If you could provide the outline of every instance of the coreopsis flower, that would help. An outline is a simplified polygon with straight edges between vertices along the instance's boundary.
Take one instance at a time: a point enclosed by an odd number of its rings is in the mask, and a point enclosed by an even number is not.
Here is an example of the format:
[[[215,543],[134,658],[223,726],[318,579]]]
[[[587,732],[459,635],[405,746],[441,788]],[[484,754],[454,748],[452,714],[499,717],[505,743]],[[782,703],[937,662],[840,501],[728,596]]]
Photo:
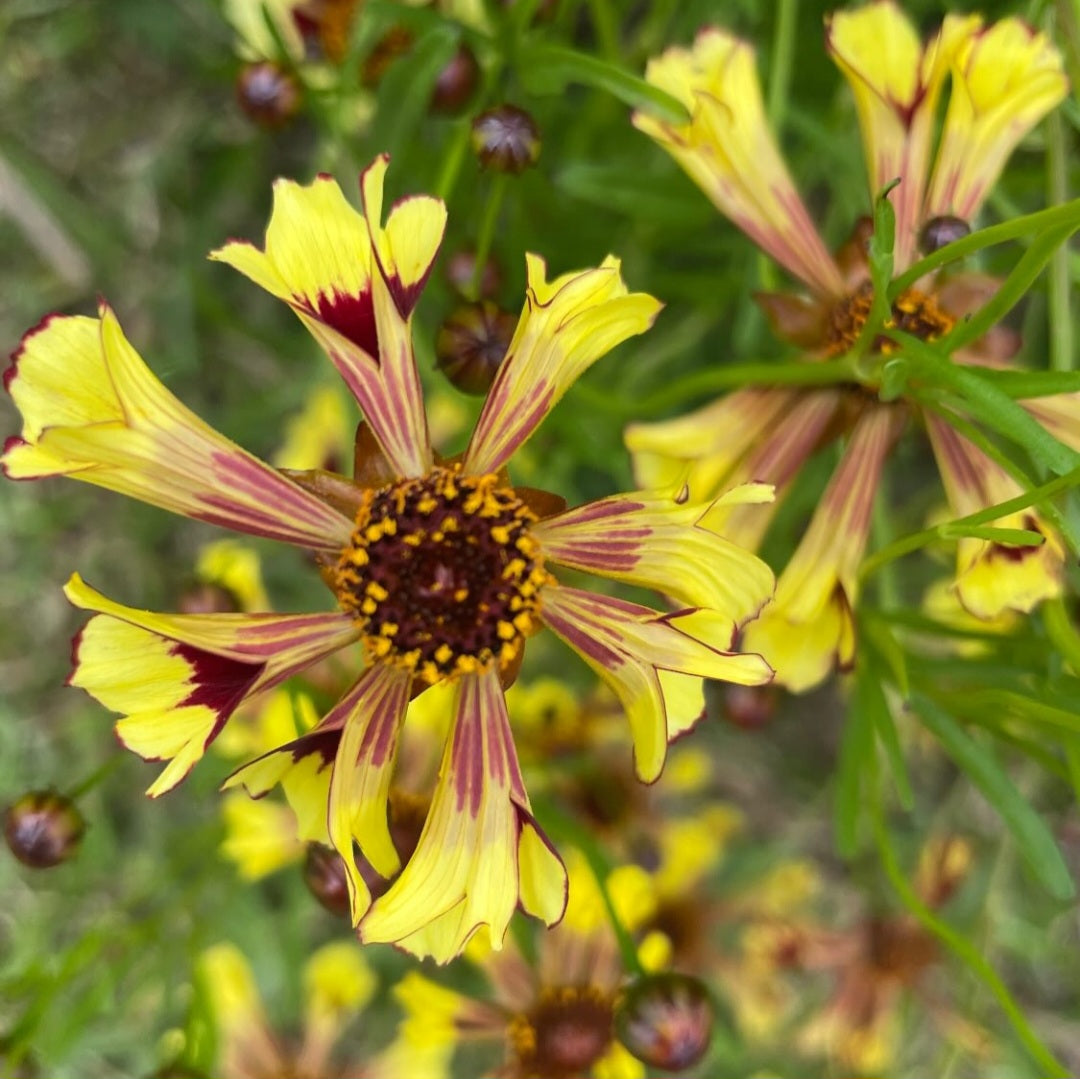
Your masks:
[[[348,1025],[358,1016],[375,991],[376,979],[355,943],[341,942],[323,946],[312,955],[303,968],[304,1019],[299,1039],[289,1038],[276,1031],[267,1017],[252,969],[242,952],[230,943],[215,944],[200,955],[195,978],[206,1004],[206,1018],[212,1028],[215,1057],[210,1074],[223,1079],[274,1079],[283,1075],[295,1079],[360,1079],[368,1068],[336,1062],[334,1053]]]
[[[768,500],[772,492],[758,483],[735,488],[706,508],[662,492],[617,495],[572,510],[551,493],[512,486],[505,466],[580,374],[612,347],[648,328],[660,307],[655,298],[626,290],[616,259],[548,281],[543,260],[529,255],[527,298],[512,341],[464,454],[448,461],[432,450],[411,339],[411,317],[443,238],[444,204],[424,195],[401,200],[382,224],[384,155],[362,175],[363,215],[351,207],[332,178],[278,183],[264,250],[235,240],[212,254],[290,305],[336,366],[363,413],[353,475],[274,470],[204,424],[155,380],[104,302],[98,318],[50,316],[23,339],[5,381],[24,419],[21,435],[8,440],[2,466],[11,479],[66,475],[130,495],[193,519],[292,544],[312,553],[339,609],[309,614],[157,614],[111,601],[74,574],[65,591],[71,603],[94,614],[77,639],[71,681],[121,716],[116,728],[122,742],[145,759],[169,762],[147,793],[160,796],[181,781],[240,706],[337,651],[359,645],[355,681],[314,729],[239,771],[231,781],[258,795],[292,778],[309,816],[326,815],[330,839],[348,869],[353,918],[364,941],[387,941],[447,961],[484,924],[498,947],[516,905],[552,924],[565,903],[565,874],[533,814],[518,765],[503,692],[516,675],[528,637],[547,626],[593,667],[619,698],[630,720],[638,776],[652,782],[662,769],[668,743],[703,714],[705,678],[759,684],[772,674],[762,657],[729,650],[736,628],[759,610],[773,586],[769,568],[712,531],[707,514],[729,504]],[[441,684],[454,690],[453,718],[432,800],[415,852],[403,869],[386,818],[400,731],[409,698]],[[671,614],[560,582],[556,566],[662,590],[685,605]],[[380,877],[400,876],[375,902],[354,857],[354,846]]]
[[[484,975],[488,988],[472,994],[442,985],[417,972],[408,973],[392,992],[405,1013],[392,1043],[373,1065],[374,1079],[393,1079],[405,1075],[419,1079],[449,1079],[457,1052],[469,1046],[488,1047],[489,1068],[504,1079],[644,1079],[646,1069],[616,1040],[615,1015],[624,980],[622,963],[601,893],[582,857],[568,859],[571,879],[570,899],[564,920],[537,942],[537,956],[533,962],[513,942],[497,953],[474,943],[464,961]],[[632,933],[649,916],[654,902],[647,874],[638,866],[619,866],[607,876],[606,885],[620,921]]]
[[[866,152],[871,196],[899,177],[889,195],[896,218],[894,269],[900,273],[916,261],[919,243],[934,248],[966,231],[1016,143],[1067,93],[1061,58],[1045,36],[1012,17],[987,26],[979,15],[947,15],[940,30],[924,44],[894,0],[876,1],[826,18],[826,46],[852,88]],[[675,421],[632,425],[625,433],[638,480],[646,485],[686,480],[693,499],[707,499],[724,486],[749,477],[774,483],[782,497],[808,457],[834,438],[847,436],[843,458],[802,542],[779,579],[776,600],[750,630],[747,647],[760,647],[777,669],[777,681],[794,691],[807,690],[853,659],[857,573],[869,536],[869,510],[885,461],[906,420],[919,410],[912,401],[879,404],[861,383],[800,390],[746,387]],[[815,229],[767,124],[751,45],[712,27],[700,32],[692,48],[672,48],[648,64],[647,79],[683,101],[692,118],[682,126],[637,112],[633,123],[667,150],[721,211],[806,287],[802,294],[763,294],[756,297],[779,335],[804,349],[808,360],[840,356],[858,342],[874,301],[867,259],[868,222],[833,256]],[[960,543],[955,587],[962,604],[981,618],[1009,609],[1024,611],[1061,590],[1062,544],[1033,510],[1021,526],[1043,534],[1041,546],[1017,547],[972,540]],[[933,342],[990,298],[997,284],[975,273],[925,278],[897,296],[884,326]],[[1008,487],[990,460],[961,436],[928,418],[934,448],[954,513],[965,514],[994,503]],[[958,362],[1003,364],[1019,347],[1015,335],[997,327],[955,355]],[[770,518],[733,507],[725,513],[724,534],[752,548],[761,542]],[[935,162],[931,170],[938,105],[947,76],[952,84]],[[897,348],[885,337],[868,344],[880,356]]]
[[[807,908],[786,904],[784,909],[754,909],[742,935],[742,959],[727,975],[734,1012],[746,1036],[758,1042],[773,1042],[789,1053],[793,1045],[806,1056],[827,1056],[840,1070],[882,1075],[896,1069],[903,1049],[906,1023],[914,1003],[922,1004],[920,1030],[931,1024],[952,1044],[982,1058],[990,1049],[990,1036],[959,1015],[933,982],[942,957],[936,939],[909,914],[864,914],[842,930],[821,924]],[[925,843],[913,883],[924,904],[934,908],[944,906],[963,884],[972,862],[972,846],[959,836],[937,836]],[[805,1006],[808,979],[825,979],[832,989],[822,1006],[807,1016]]]

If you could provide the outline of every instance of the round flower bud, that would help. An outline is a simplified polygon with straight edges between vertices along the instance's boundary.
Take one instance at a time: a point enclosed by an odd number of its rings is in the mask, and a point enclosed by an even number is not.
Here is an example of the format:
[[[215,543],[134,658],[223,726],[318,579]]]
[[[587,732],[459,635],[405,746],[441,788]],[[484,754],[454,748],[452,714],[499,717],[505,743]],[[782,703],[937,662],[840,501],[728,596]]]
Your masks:
[[[671,972],[641,977],[627,989],[614,1017],[617,1037],[630,1053],[651,1067],[668,1071],[682,1071],[698,1063],[706,1053],[711,1039],[713,1010],[706,988],[699,980],[688,975]]]
[[[539,157],[541,146],[539,131],[530,115],[523,110],[511,105],[501,105],[481,113],[472,121],[472,145],[483,166],[501,172],[520,173],[526,168],[534,165]]]
[[[467,298],[471,295],[476,267],[476,259],[475,252],[468,250],[460,250],[450,257],[446,265],[445,274],[450,285],[461,297]],[[492,258],[488,258],[480,274],[478,291],[480,299],[489,298],[497,293],[502,283],[502,274],[497,262]]]
[[[933,218],[925,223],[919,235],[919,246],[921,251],[928,255],[947,245],[968,235],[971,230],[969,224],[962,219],[954,216],[946,215]]]
[[[4,818],[4,833],[7,844],[17,859],[27,866],[40,869],[53,867],[71,858],[77,852],[85,827],[84,819],[75,805],[69,798],[54,791],[34,791],[23,795],[6,810]]]
[[[721,711],[724,718],[732,724],[745,730],[757,730],[768,724],[775,715],[778,699],[778,692],[774,686],[744,686],[726,683],[721,690]]]
[[[474,93],[479,75],[479,66],[473,51],[462,43],[436,78],[430,103],[433,111],[451,114],[459,112],[467,103]]]
[[[241,108],[253,122],[263,127],[274,128],[283,126],[296,114],[300,105],[300,89],[293,75],[271,62],[266,61],[247,65],[240,74],[236,86],[236,96]]]
[[[317,843],[309,843],[303,867],[303,878],[310,892],[325,909],[336,916],[348,917],[350,910],[350,903],[344,863],[336,851]]]
[[[207,582],[195,582],[181,594],[178,600],[178,610],[184,614],[209,614],[234,613],[241,610],[241,606],[236,596],[229,590],[219,585]]]
[[[506,353],[516,326],[516,318],[487,300],[461,307],[443,323],[436,340],[437,364],[452,384],[464,393],[481,395],[487,392]]]

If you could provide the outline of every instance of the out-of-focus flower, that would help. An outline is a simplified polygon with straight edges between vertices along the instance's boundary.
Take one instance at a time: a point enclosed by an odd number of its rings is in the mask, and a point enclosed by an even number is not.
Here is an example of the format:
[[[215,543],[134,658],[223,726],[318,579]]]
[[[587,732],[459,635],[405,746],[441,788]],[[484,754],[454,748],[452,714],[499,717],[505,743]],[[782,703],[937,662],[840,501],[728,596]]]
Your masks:
[[[867,1074],[884,1074],[896,1068],[905,1028],[905,1013],[914,1001],[922,1001],[922,1013],[947,1037],[976,1055],[986,1056],[990,1036],[959,1016],[931,983],[930,976],[941,958],[936,939],[909,914],[865,915],[844,930],[822,926],[805,910],[787,903],[786,911],[748,908],[749,917],[742,936],[743,960],[727,975],[732,985],[730,996],[739,1024],[747,1035],[759,1041],[778,1040],[811,1056],[826,1055],[839,1068]],[[927,842],[921,855],[915,885],[924,904],[940,907],[952,897],[968,874],[972,859],[971,845],[958,836],[938,836]],[[830,979],[834,988],[824,1004],[806,1019],[796,1004],[805,997],[808,976]]]
[[[244,111],[255,123],[270,128],[280,127],[292,119],[300,108],[301,96],[299,85],[292,74],[270,60],[247,65],[241,72],[236,85],[237,100]]]
[[[405,1012],[394,1041],[373,1067],[376,1079],[415,1076],[419,1079],[450,1079],[456,1050],[467,1045],[490,1045],[501,1048],[502,1065],[496,1073],[509,1079],[644,1079],[646,1069],[617,1041],[614,1020],[623,980],[622,963],[601,894],[582,858],[569,858],[570,896],[564,920],[538,940],[536,961],[530,962],[514,943],[496,953],[474,943],[467,957],[486,975],[490,990],[482,995],[469,995],[437,984],[417,972],[407,974],[393,992]],[[608,875],[607,886],[621,923],[633,932],[649,914],[653,903],[647,875],[639,867],[621,866]]]
[[[1067,92],[1061,58],[1045,36],[1010,18],[986,27],[978,15],[950,15],[925,45],[893,0],[876,1],[826,18],[827,49],[851,85],[863,136],[872,196],[898,176],[901,182],[888,194],[896,214],[894,269],[902,272],[917,258],[917,242],[936,246],[968,227],[1014,146]],[[773,482],[784,493],[808,457],[830,440],[849,433],[843,458],[803,540],[779,579],[776,602],[750,630],[748,647],[760,647],[777,668],[777,681],[793,691],[807,690],[852,661],[855,646],[851,612],[858,598],[857,570],[869,537],[869,511],[884,461],[915,404],[878,404],[861,385],[798,390],[745,388],[674,421],[633,425],[625,432],[639,483],[686,482],[693,499],[709,499],[720,487],[747,477]],[[808,294],[763,294],[757,298],[778,335],[807,350],[807,360],[839,356],[858,342],[873,302],[866,247],[870,229],[863,222],[834,258],[826,248],[800,198],[767,125],[751,46],[719,29],[705,29],[690,48],[672,48],[648,64],[647,79],[683,101],[692,118],[681,126],[638,112],[633,123],[667,150],[722,212],[806,287]],[[1023,611],[1061,590],[1062,544],[1033,510],[1022,525],[1043,535],[1041,546],[1013,547],[979,541],[961,541],[956,586],[961,602],[978,617],[991,618],[1008,608]],[[925,279],[897,296],[884,325],[932,342],[991,298],[997,284],[975,273]],[[994,503],[1006,487],[981,451],[931,417],[932,442],[955,513],[967,513]],[[1014,334],[997,327],[956,355],[959,362],[1003,364],[1019,346]],[[751,548],[760,543],[769,519],[733,508],[722,516],[724,534]],[[952,86],[935,167],[930,169],[938,100],[947,76]],[[883,337],[869,345],[878,354],[896,351]]]
[[[334,1050],[342,1034],[373,996],[377,979],[365,962],[356,943],[330,943],[314,953],[303,969],[304,1015],[301,1036],[295,1040],[275,1031],[267,1018],[251,967],[242,953],[233,944],[223,943],[209,948],[198,958],[197,979],[215,1035],[216,1054],[212,1074],[223,1079],[275,1079],[284,1075],[294,1079],[360,1079],[368,1070],[361,1065],[344,1065],[334,1060]]]
[[[78,851],[85,829],[85,821],[80,811],[71,799],[54,790],[28,792],[19,797],[4,811],[4,836],[8,847],[17,859],[28,867],[37,869],[52,868],[73,857]]]
[[[419,195],[397,202],[382,225],[384,155],[361,178],[365,216],[350,207],[333,179],[278,183],[264,250],[235,240],[213,254],[288,303],[335,364],[363,411],[353,479],[327,471],[276,471],[205,425],[165,389],[126,340],[111,309],[102,302],[99,319],[52,316],[26,335],[4,380],[24,420],[21,435],[7,440],[2,465],[11,479],[69,475],[196,519],[292,544],[313,553],[340,610],[313,614],[157,614],[115,603],[73,575],[65,591],[71,603],[94,614],[78,636],[71,682],[123,716],[115,728],[123,743],[144,758],[169,762],[148,792],[157,797],[181,781],[240,705],[357,641],[365,659],[354,683],[314,729],[238,771],[230,782],[260,796],[295,773],[307,782],[301,818],[323,815],[349,875],[353,917],[364,941],[385,941],[448,961],[483,924],[498,948],[516,905],[552,924],[562,915],[566,884],[561,862],[535,822],[517,761],[503,693],[516,676],[528,637],[546,625],[610,685],[628,714],[639,777],[652,782],[661,772],[668,744],[703,713],[705,678],[759,684],[772,675],[760,656],[729,651],[737,628],[760,609],[773,587],[769,568],[710,529],[707,514],[728,504],[768,501],[772,490],[758,483],[735,488],[708,506],[692,506],[665,492],[617,495],[569,511],[555,494],[511,486],[505,466],[580,374],[612,347],[648,328],[660,307],[650,295],[628,293],[616,259],[548,281],[543,260],[529,255],[526,306],[464,454],[453,460],[435,458],[411,344],[411,317],[442,239],[446,210],[440,201]],[[454,716],[431,805],[415,852],[402,870],[386,813],[399,735],[410,697],[436,685],[452,687]],[[551,567],[564,567],[666,592],[684,606],[671,614],[560,583]],[[381,878],[401,874],[375,902],[354,858],[354,845]]]

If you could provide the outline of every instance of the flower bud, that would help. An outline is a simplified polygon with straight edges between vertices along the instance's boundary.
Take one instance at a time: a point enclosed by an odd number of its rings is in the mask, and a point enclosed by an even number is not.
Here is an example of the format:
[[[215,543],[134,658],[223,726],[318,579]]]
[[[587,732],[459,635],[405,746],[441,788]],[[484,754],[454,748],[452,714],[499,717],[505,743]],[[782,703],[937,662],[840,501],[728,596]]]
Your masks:
[[[7,844],[17,859],[31,868],[50,868],[68,860],[77,852],[85,827],[84,819],[74,803],[65,796],[51,790],[28,792],[6,809],[4,820],[4,833]]]
[[[481,113],[472,121],[472,145],[483,166],[501,172],[519,173],[535,164],[539,157],[541,144],[539,132],[531,116],[520,108],[510,105],[501,105]]]
[[[236,86],[236,94],[239,105],[254,123],[267,128],[278,128],[287,123],[298,111],[300,103],[300,90],[295,78],[272,62],[266,61],[247,65],[240,74]]]
[[[947,245],[968,235],[971,230],[969,224],[962,219],[954,216],[946,215],[933,218],[926,222],[919,234],[919,248],[924,254],[928,255]]]
[[[453,385],[464,393],[481,395],[488,390],[506,353],[516,326],[516,318],[489,301],[462,306],[442,324],[436,340],[437,365]]]
[[[451,256],[446,266],[445,275],[452,288],[463,298],[471,297],[476,267],[476,259],[475,252],[468,250],[461,250]],[[502,282],[502,274],[497,262],[492,258],[488,258],[480,274],[478,289],[478,299],[490,298],[498,292]]]
[[[641,977],[627,989],[615,1014],[615,1028],[618,1039],[632,1055],[652,1067],[669,1071],[682,1071],[698,1063],[706,1053],[711,1039],[713,1010],[706,988],[699,980],[688,975],[670,972]]]
[[[234,613],[241,610],[241,604],[233,593],[220,585],[207,582],[195,582],[181,594],[178,600],[178,610],[184,614],[207,614]]]
[[[745,730],[757,730],[768,724],[775,715],[778,699],[778,692],[774,686],[744,686],[726,683],[721,690],[721,711],[724,718],[730,723]]]
[[[415,39],[414,33],[405,26],[392,26],[375,46],[364,62],[361,69],[361,82],[365,87],[374,88],[379,84],[392,63],[411,48]]]
[[[344,863],[336,851],[317,843],[309,843],[302,872],[305,883],[311,893],[326,910],[337,916],[348,917],[350,910],[350,903]]]
[[[458,113],[467,103],[474,93],[479,75],[479,66],[473,51],[462,43],[436,78],[430,103],[433,111],[450,114]]]

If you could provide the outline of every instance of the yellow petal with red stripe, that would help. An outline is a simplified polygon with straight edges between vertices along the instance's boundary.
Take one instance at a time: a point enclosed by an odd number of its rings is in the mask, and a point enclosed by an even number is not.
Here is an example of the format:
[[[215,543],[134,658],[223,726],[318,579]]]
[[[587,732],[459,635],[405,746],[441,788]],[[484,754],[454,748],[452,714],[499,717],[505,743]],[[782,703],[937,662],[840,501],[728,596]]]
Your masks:
[[[157,380],[124,335],[111,309],[102,303],[99,319],[52,316],[26,335],[5,375],[5,385],[23,416],[22,434],[7,441],[3,458],[4,473],[14,480],[66,475],[113,490],[194,519],[318,550],[337,551],[348,541],[352,522],[213,430],[185,407]]]
[[[361,940],[391,942],[406,950],[445,963],[459,954],[479,927],[487,926],[493,948],[500,949],[512,913],[520,900],[524,909],[551,924],[561,917],[566,901],[566,871],[532,816],[517,761],[498,672],[461,678],[454,727],[447,744],[434,798],[415,852],[391,888],[375,902],[358,926]]]
[[[822,296],[841,296],[844,290],[842,277],[806,211],[771,133],[765,113],[752,46],[719,29],[710,27],[701,31],[690,49],[675,46],[647,63],[646,80],[682,101],[691,115],[689,124],[665,122],[644,111],[634,113],[634,125],[662,145],[717,207],[765,251]]]
[[[572,385],[594,362],[620,343],[648,329],[663,305],[646,293],[629,293],[621,276],[619,260],[609,255],[598,268],[566,274],[548,283],[544,261],[532,254],[526,256],[528,281],[526,301],[513,338],[491,388],[464,457],[464,469],[470,473],[495,472],[504,465]]]

